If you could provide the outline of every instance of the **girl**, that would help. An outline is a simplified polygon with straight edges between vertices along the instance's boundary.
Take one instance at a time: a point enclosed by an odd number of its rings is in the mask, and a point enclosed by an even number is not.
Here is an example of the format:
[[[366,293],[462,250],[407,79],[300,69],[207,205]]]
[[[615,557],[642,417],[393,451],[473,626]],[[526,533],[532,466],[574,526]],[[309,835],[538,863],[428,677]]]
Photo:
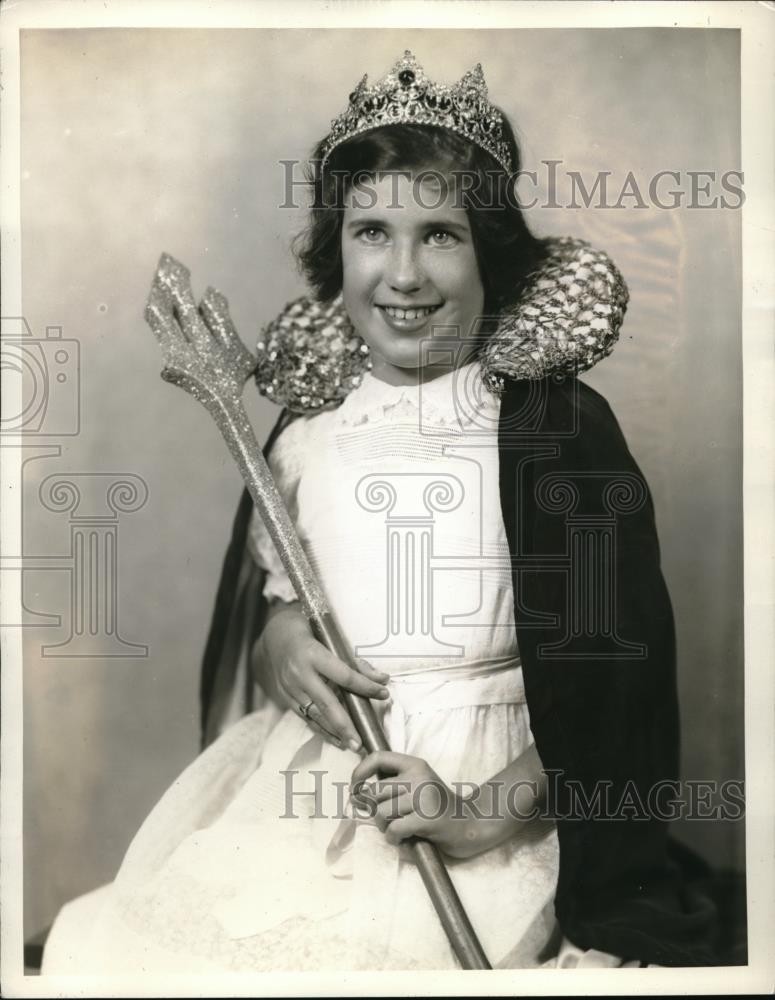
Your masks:
[[[451,89],[431,83],[409,52],[378,85],[360,84],[314,155],[314,216],[299,255],[316,294],[289,307],[265,332],[259,348],[258,385],[285,408],[266,448],[270,464],[323,589],[360,661],[353,672],[316,641],[275,551],[245,494],[238,513],[205,655],[202,690],[206,750],[163,797],[134,839],[113,885],[64,908],[47,947],[43,972],[79,972],[456,968],[456,961],[403,842],[419,834],[445,853],[450,874],[493,966],[705,964],[708,911],[687,892],[669,856],[666,824],[660,815],[638,813],[655,783],[676,777],[677,733],[673,630],[648,491],[604,399],[574,377],[613,349],[627,294],[609,259],[574,241],[539,241],[530,234],[508,182],[519,169],[519,151],[506,118],[491,104],[478,67]],[[394,749],[366,756],[336,692],[343,687],[373,699]]]

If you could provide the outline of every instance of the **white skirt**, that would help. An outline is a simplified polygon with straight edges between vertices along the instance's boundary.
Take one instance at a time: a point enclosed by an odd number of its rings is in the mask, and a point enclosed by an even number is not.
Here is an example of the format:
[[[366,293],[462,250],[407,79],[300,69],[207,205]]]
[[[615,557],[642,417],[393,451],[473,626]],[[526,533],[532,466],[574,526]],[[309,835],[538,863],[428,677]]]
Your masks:
[[[295,714],[269,707],[244,717],[193,762],[162,797],[132,842],[114,883],[65,906],[55,923],[44,953],[43,974],[90,973],[433,969],[454,969],[459,967],[407,849],[390,846],[373,823],[353,816],[347,786],[359,756],[324,744]],[[485,782],[517,757],[532,743],[521,672],[517,662],[462,665],[390,678],[390,702],[376,703],[393,749],[425,758],[445,782]],[[533,820],[508,842],[470,859],[448,861],[450,875],[493,967],[512,968],[565,965],[620,966],[621,959],[598,952],[581,952],[559,936],[553,909],[559,859],[556,829],[548,820]]]

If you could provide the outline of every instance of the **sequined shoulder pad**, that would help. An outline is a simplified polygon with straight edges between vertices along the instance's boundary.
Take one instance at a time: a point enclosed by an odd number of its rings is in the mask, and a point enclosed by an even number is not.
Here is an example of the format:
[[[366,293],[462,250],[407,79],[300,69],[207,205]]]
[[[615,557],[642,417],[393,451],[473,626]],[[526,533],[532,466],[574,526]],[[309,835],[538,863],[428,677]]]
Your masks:
[[[628,301],[628,288],[610,256],[579,239],[562,238],[549,241],[549,251],[541,267],[530,276],[517,304],[500,318],[498,326],[479,353],[485,385],[496,394],[503,391],[505,380],[540,379],[556,372],[576,374],[587,370],[611,353],[617,340]],[[332,303],[324,304],[305,296],[292,302],[260,332],[256,384],[263,395],[299,414],[337,407],[372,366],[368,346],[353,329],[339,295]]]

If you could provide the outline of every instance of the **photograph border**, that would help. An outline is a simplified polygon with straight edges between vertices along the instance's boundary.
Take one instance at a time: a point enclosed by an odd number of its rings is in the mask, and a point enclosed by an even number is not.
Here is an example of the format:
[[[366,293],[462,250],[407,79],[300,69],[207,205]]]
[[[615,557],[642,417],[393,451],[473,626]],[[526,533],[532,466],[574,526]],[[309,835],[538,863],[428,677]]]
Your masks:
[[[775,859],[775,808],[772,797],[772,776],[775,771],[775,673],[774,529],[772,515],[775,486],[775,363],[772,346],[775,258],[775,140],[770,125],[774,116],[772,61],[775,54],[775,3],[505,2],[364,3],[254,2],[186,3],[120,0],[71,0],[60,4],[23,0],[6,3],[0,11],[2,130],[0,142],[3,316],[22,316],[20,192],[19,33],[24,30],[91,27],[302,28],[532,28],[601,28],[610,27],[739,28],[741,33],[742,155],[746,197],[743,209],[743,468],[744,514],[746,824],[749,965],[743,967],[622,970],[515,970],[486,972],[368,973],[226,973],[216,976],[33,977],[24,975],[22,917],[23,850],[22,837],[22,637],[19,629],[5,629],[2,638],[2,724],[0,810],[0,880],[2,989],[5,996],[162,996],[397,995],[565,995],[771,993],[775,985]],[[2,471],[2,540],[7,551],[21,551],[21,450],[4,449]],[[0,598],[10,615],[21,614],[21,575],[5,573]],[[18,412],[22,381],[3,371],[3,397],[10,412]]]

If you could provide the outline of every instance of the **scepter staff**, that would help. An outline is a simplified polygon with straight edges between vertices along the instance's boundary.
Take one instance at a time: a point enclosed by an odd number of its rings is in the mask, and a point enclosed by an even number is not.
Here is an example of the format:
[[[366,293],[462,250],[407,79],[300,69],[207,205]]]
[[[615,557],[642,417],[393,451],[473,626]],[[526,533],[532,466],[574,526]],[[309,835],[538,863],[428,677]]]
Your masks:
[[[256,507],[268,531],[317,639],[341,660],[357,671],[357,662],[330,609],[321,586],[309,562],[259,446],[242,401],[245,382],[255,371],[257,360],[244,346],[229,316],[227,299],[209,286],[198,308],[190,287],[190,271],[168,254],[161,255],[144,315],[161,347],[164,361],[161,378],[185,390],[204,405],[217,424],[239,468]],[[413,837],[408,843],[415,862],[453,950],[463,969],[491,969],[437,848],[427,840]],[[391,749],[369,699],[345,690],[341,692],[346,707],[367,752]]]

